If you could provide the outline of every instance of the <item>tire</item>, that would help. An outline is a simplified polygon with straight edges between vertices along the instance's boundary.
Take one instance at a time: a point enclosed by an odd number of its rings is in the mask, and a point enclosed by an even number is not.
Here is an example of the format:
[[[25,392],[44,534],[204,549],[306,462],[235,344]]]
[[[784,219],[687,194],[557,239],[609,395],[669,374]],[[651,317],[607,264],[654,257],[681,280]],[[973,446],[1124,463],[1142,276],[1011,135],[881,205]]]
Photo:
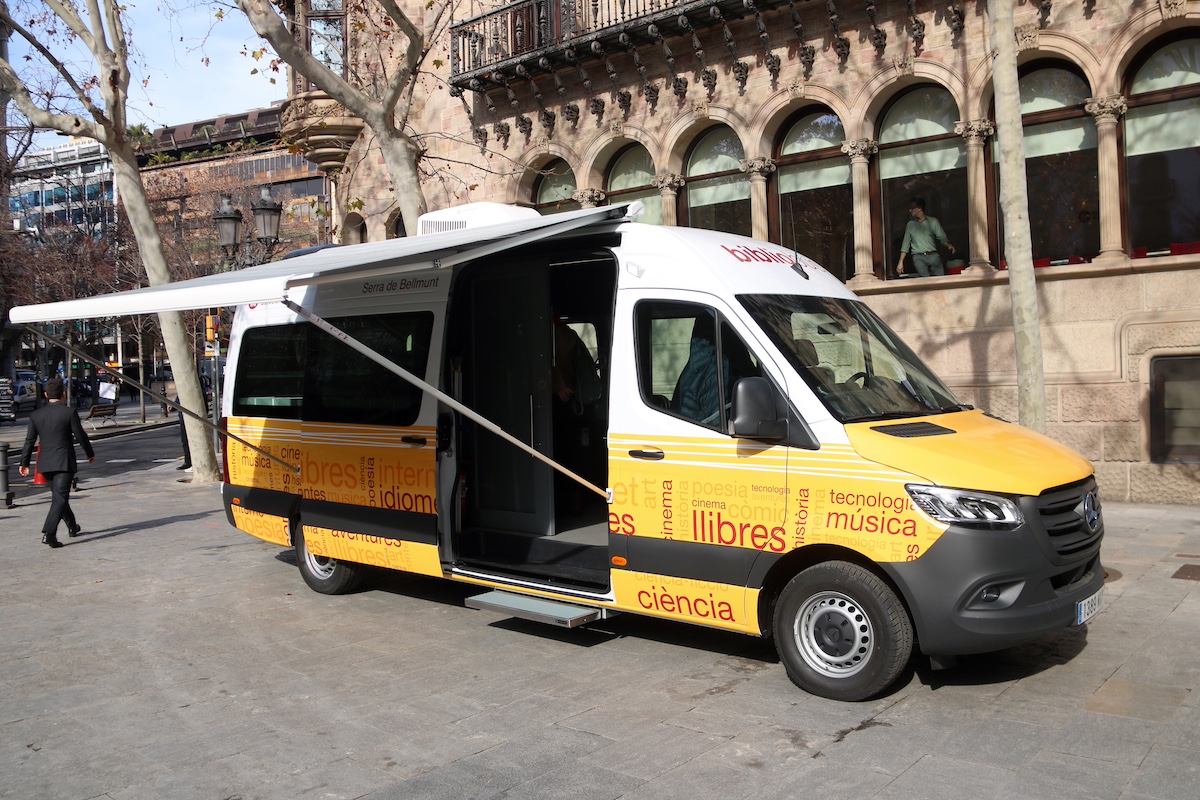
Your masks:
[[[913,645],[912,623],[901,601],[886,583],[868,570],[848,562],[832,561],[813,566],[796,575],[782,590],[775,608],[773,627],[776,649],[791,681],[811,694],[835,700],[858,701],[878,695],[891,686],[909,662]]]
[[[306,547],[302,528],[298,524],[293,531],[294,548],[299,569],[306,584],[316,592],[329,595],[335,595],[353,592],[361,585],[364,578],[364,569],[356,565],[330,558],[312,554]]]

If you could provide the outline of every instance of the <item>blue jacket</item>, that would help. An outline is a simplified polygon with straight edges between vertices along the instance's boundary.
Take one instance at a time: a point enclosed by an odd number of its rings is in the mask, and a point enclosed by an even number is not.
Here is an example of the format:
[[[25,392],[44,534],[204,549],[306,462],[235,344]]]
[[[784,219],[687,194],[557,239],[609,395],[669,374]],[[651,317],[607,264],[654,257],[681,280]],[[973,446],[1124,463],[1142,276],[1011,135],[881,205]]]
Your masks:
[[[708,424],[715,423],[719,418],[721,402],[716,364],[717,360],[715,343],[702,338],[692,338],[690,345],[689,359],[679,377],[680,413],[687,418]],[[728,380],[728,360],[724,359],[724,369],[726,381]]]

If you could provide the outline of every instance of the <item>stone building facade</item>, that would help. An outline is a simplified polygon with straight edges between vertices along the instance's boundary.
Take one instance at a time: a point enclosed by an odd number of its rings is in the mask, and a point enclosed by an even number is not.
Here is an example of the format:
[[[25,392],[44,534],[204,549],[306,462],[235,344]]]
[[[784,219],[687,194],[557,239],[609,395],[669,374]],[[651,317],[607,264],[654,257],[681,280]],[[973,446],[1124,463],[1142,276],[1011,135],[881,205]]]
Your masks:
[[[530,204],[546,212],[631,198],[644,200],[648,222],[722,229],[796,247],[842,277],[926,359],[962,399],[1006,419],[1016,419],[1015,350],[998,192],[991,64],[993,49],[985,2],[908,0],[521,0],[494,6],[461,2],[438,50],[440,66],[420,79],[421,109],[413,124],[423,130],[431,209],[479,199]],[[1045,0],[1014,4],[1034,260],[1039,285],[1050,435],[1092,459],[1108,500],[1200,503],[1200,293],[1192,290],[1200,275],[1200,2],[1173,0]],[[318,108],[328,121],[331,104],[296,77],[284,124],[298,142],[315,137],[310,156],[337,177],[339,229],[346,241],[381,239],[402,232],[386,173],[368,135],[342,114],[335,125],[312,126]],[[899,249],[911,198],[921,197],[949,235],[945,276],[912,279]],[[341,28],[344,63],[365,57],[352,20]],[[338,0],[319,0],[324,25]],[[305,31],[305,4],[299,3],[297,31]]]

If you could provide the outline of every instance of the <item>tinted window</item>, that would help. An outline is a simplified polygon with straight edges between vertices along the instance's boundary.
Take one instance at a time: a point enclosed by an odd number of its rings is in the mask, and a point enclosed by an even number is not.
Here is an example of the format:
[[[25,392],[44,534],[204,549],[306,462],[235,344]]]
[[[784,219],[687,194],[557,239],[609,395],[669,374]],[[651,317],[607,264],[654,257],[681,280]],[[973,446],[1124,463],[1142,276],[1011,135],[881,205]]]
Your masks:
[[[731,328],[711,308],[683,303],[652,302],[639,304],[637,309],[639,377],[643,399],[650,405],[716,430],[726,430],[727,413],[734,385],[739,378],[762,375],[758,361]],[[722,367],[718,369],[718,352]]]
[[[401,426],[414,424],[417,419],[423,394],[421,390],[330,335],[313,328],[310,334],[310,378],[304,398],[304,419],[312,421]],[[330,323],[421,379],[425,377],[433,320],[432,312],[413,313],[330,319]]]
[[[311,326],[304,324],[253,328],[246,331],[242,337],[233,405],[234,416],[299,419],[302,405],[308,330]]]

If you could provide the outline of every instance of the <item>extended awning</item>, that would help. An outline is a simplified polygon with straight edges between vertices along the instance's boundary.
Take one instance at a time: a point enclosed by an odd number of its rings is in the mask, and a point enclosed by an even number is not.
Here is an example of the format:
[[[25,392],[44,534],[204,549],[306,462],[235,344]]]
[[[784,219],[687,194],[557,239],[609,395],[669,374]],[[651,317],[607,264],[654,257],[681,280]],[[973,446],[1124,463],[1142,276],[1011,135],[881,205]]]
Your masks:
[[[435,266],[445,267],[591,227],[600,227],[635,218],[641,213],[640,201],[539,217],[471,229],[324,250],[298,257],[169,284],[72,300],[14,307],[8,315],[13,323],[30,323],[155,313],[286,300],[288,289],[315,284],[378,277]]]

